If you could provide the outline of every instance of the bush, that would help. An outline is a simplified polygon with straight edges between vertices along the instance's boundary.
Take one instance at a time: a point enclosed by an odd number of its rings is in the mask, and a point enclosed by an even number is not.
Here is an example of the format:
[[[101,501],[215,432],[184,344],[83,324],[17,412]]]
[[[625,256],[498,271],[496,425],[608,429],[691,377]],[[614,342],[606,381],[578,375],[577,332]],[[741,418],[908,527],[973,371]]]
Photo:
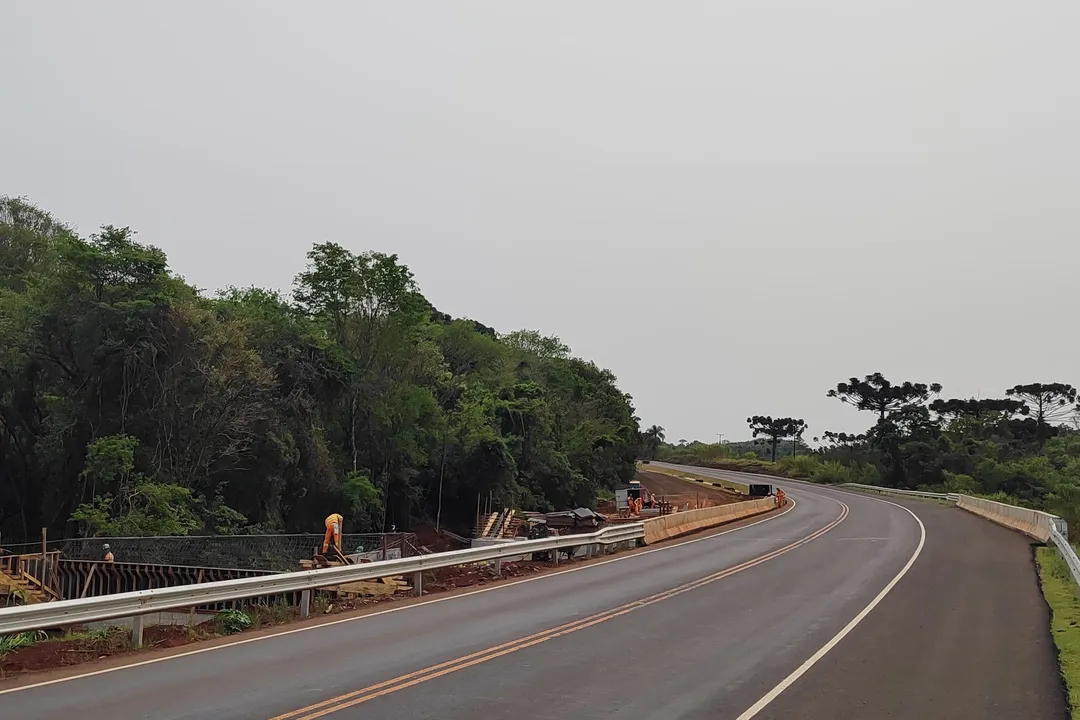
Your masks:
[[[776,464],[777,469],[785,476],[797,478],[811,478],[820,466],[820,464],[816,457],[811,455],[800,455],[796,456],[787,456],[779,460]]]
[[[228,609],[218,613],[216,618],[222,634],[230,635],[244,631],[252,627],[253,623],[252,618],[246,613],[242,611],[233,609]]]
[[[819,465],[813,473],[812,480],[819,483],[834,484],[848,483],[852,482],[853,474],[852,469],[839,462],[831,460]]]

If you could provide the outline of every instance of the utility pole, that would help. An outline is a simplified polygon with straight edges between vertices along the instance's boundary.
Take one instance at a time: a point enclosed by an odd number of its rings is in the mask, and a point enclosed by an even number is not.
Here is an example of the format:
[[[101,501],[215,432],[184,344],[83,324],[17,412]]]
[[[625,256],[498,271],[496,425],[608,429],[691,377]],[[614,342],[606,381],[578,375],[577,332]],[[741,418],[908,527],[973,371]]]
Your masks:
[[[441,514],[443,494],[443,486],[447,445],[447,431],[444,427],[443,436],[442,458],[440,468],[440,472],[438,494],[438,499],[436,523],[436,533],[440,535],[441,527]]]

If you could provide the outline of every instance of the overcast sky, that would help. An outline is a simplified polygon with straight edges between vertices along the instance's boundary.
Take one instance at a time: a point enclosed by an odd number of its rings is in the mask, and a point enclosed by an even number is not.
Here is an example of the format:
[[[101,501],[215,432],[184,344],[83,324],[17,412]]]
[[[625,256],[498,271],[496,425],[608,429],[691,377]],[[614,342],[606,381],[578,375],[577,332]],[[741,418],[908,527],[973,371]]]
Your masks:
[[[559,335],[577,353],[615,371],[645,424],[663,424],[670,438],[742,439],[751,413],[804,417],[811,431],[864,429],[871,420],[824,395],[839,380],[880,370],[894,380],[942,382],[947,396],[997,396],[1017,382],[1080,382],[1077,341],[1080,172],[1080,5],[1074,0],[1017,0],[610,2],[196,2],[0,0],[0,194],[25,196],[88,234],[104,223],[128,225],[168,253],[174,269],[202,289],[251,284],[288,289],[312,242],[333,240],[350,248],[398,253],[438,309],[506,330],[528,327]]]

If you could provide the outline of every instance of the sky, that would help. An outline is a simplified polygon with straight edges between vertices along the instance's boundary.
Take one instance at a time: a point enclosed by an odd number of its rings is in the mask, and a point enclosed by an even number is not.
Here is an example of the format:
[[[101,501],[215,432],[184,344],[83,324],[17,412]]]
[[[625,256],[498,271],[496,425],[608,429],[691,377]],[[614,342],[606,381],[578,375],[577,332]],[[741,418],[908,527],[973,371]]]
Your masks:
[[[289,289],[313,242],[335,241],[355,251],[397,252],[436,308],[507,331],[525,327],[560,336],[578,354],[614,371],[646,425],[662,424],[669,439],[746,439],[748,415],[799,416],[810,424],[808,433],[864,430],[872,420],[824,394],[840,380],[879,371],[895,381],[941,382],[948,397],[1000,397],[1006,387],[1027,382],[1079,382],[1076,277],[1080,255],[1080,43],[1075,42],[1080,6],[1076,1],[954,0],[732,0],[728,2],[476,2],[78,1],[0,0],[0,195],[23,196],[89,235],[103,224],[133,227],[139,240],[165,249],[176,272],[208,292],[231,285]]]

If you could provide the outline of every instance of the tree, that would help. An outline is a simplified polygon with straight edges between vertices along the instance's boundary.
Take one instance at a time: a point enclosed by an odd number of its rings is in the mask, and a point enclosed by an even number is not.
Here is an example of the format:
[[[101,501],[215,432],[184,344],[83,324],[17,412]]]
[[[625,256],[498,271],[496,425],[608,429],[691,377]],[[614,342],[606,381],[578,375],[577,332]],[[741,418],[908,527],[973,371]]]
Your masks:
[[[797,448],[804,432],[808,429],[808,425],[801,419],[791,419],[791,422],[789,426],[789,435],[792,439],[792,456],[797,455]]]
[[[754,438],[763,437],[768,439],[771,450],[771,459],[775,463],[777,455],[777,448],[781,440],[790,437],[794,439],[801,436],[807,427],[806,423],[801,419],[789,418],[773,418],[769,416],[754,416],[747,419],[747,423],[750,427]]]
[[[559,339],[521,330],[501,337],[485,324],[441,314],[422,296],[411,273],[393,254],[354,251],[336,243],[314,244],[290,298],[259,288],[235,289],[207,298],[170,271],[165,254],[123,227],[107,226],[86,239],[25,201],[0,198],[0,534],[12,542],[31,539],[42,525],[56,538],[77,534],[312,531],[333,510],[344,512],[357,533],[438,518],[443,495],[441,525],[461,531],[473,526],[477,497],[530,511],[592,505],[598,493],[629,481],[643,443],[632,402],[611,372],[574,357]]]
[[[134,454],[139,442],[131,436],[120,435],[101,438],[90,443],[87,449],[87,463],[82,475],[95,487],[92,502],[81,504],[73,513],[72,519],[82,524],[87,536],[116,536],[185,535],[200,527],[201,523],[195,511],[195,499],[190,490],[175,484],[155,482],[141,473],[134,472]]]
[[[824,443],[831,447],[851,447],[857,445],[866,441],[867,437],[865,434],[850,434],[842,432],[824,431],[821,437],[815,437],[813,441]]]
[[[658,450],[665,440],[665,430],[662,426],[656,425],[652,425],[643,433],[643,437],[646,459],[650,460],[655,459]]]
[[[888,416],[910,406],[924,403],[930,396],[941,392],[942,386],[937,383],[928,384],[906,382],[896,386],[883,377],[882,373],[873,373],[861,379],[854,377],[845,382],[838,383],[836,388],[828,391],[827,396],[854,405],[857,409],[877,413],[880,421],[886,420]]]
[[[567,359],[570,355],[570,348],[566,345],[556,336],[545,336],[535,330],[518,330],[500,336],[500,340],[507,345],[529,353],[545,359]]]
[[[1007,396],[1016,398],[1028,407],[1038,425],[1043,426],[1064,420],[1072,411],[1072,404],[1076,402],[1077,392],[1072,385],[1061,383],[1032,383],[1024,385],[1017,385],[1005,391]]]
[[[929,409],[941,416],[954,419],[964,417],[982,418],[989,415],[999,416],[1003,415],[1008,417],[1016,414],[1027,415],[1029,410],[1024,402],[1005,399],[960,399],[954,398],[946,400],[940,399],[935,400],[930,404]]]

